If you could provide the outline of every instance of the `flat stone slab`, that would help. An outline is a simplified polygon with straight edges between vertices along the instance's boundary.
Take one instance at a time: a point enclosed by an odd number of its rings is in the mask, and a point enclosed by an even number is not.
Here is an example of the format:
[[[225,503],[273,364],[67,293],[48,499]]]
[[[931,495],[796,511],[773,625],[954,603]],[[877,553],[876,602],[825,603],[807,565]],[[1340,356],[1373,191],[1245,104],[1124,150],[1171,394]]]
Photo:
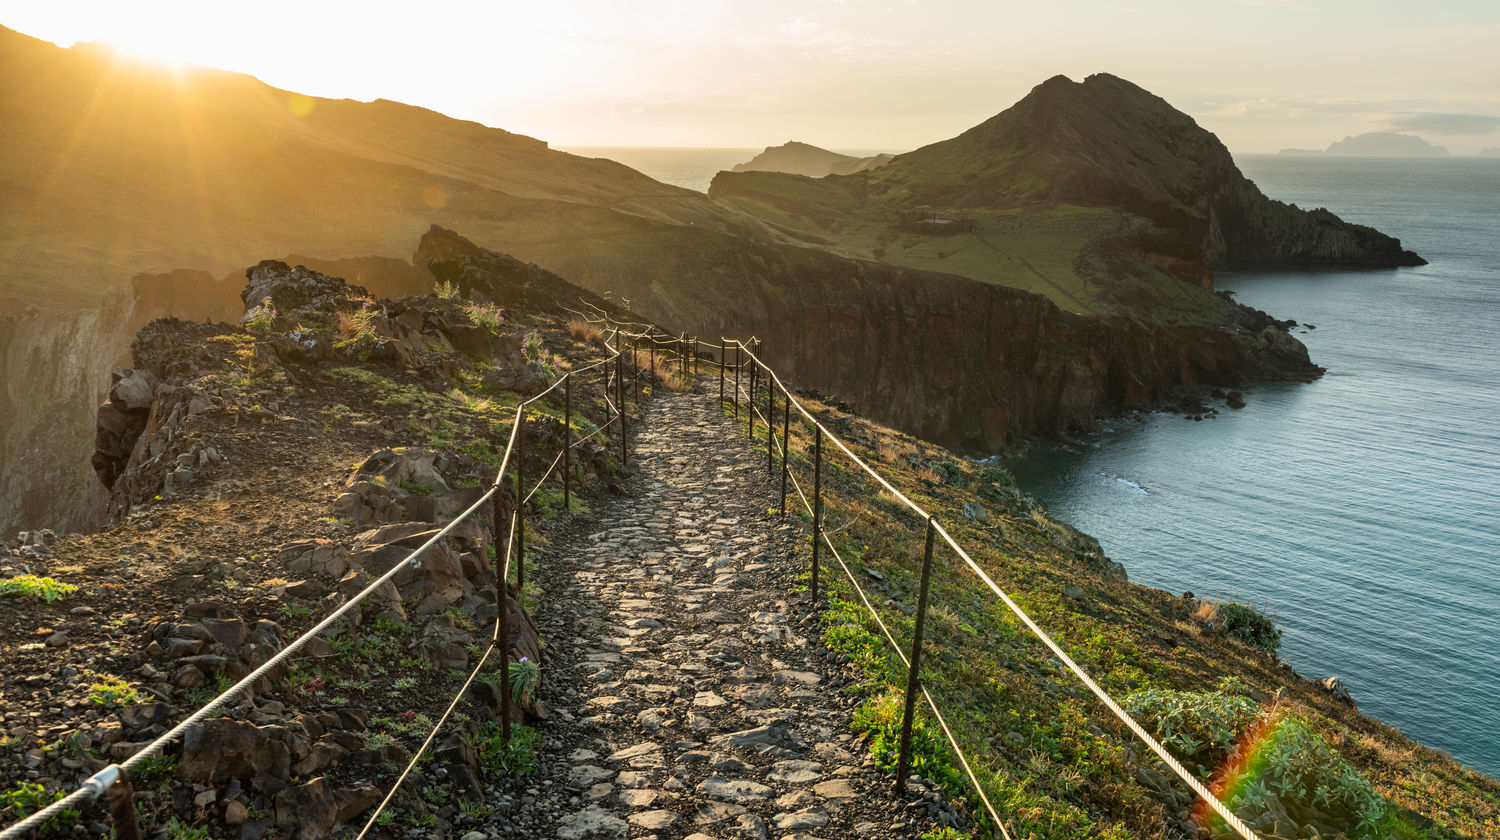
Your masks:
[[[679,815],[671,811],[661,809],[649,811],[633,813],[627,818],[630,823],[645,829],[654,831],[668,828],[679,819]]]
[[[781,813],[772,818],[777,830],[792,831],[822,827],[828,823],[829,817],[825,810],[819,807],[814,807],[791,813]]]
[[[729,802],[740,802],[764,799],[772,793],[772,789],[765,785],[746,779],[731,779],[723,777],[711,777],[698,784],[696,789],[700,794],[711,798]]]
[[[716,745],[739,746],[754,748],[769,747],[779,747],[785,749],[793,749],[801,746],[800,740],[793,732],[783,727],[770,725],[767,725],[715,737],[711,740]]]
[[[804,785],[822,778],[822,765],[815,762],[795,760],[776,762],[773,771],[768,777],[772,781],[792,785]]]
[[[653,753],[660,752],[663,747],[659,744],[647,741],[618,751],[610,755],[609,760],[614,761],[626,761]]]
[[[557,840],[603,840],[617,838],[624,840],[628,835],[629,827],[625,820],[606,810],[597,806],[591,806],[584,810],[565,817],[560,821],[557,832]]]

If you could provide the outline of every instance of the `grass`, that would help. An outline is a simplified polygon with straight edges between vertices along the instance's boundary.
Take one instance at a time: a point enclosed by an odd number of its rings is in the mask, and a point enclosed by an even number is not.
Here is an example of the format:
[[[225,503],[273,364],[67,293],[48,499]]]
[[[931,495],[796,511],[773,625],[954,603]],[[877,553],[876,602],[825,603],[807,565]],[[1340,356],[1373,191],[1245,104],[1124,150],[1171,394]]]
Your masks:
[[[91,703],[102,706],[117,706],[130,705],[139,701],[139,694],[126,681],[120,678],[106,675],[98,675],[95,682],[90,685],[88,698]]]
[[[481,724],[476,744],[481,769],[491,777],[510,776],[528,776],[536,771],[535,753],[537,740],[535,729],[524,726],[513,726],[510,742],[504,741],[501,723],[493,721],[487,721]]]
[[[41,598],[49,603],[62,599],[78,590],[78,586],[57,581],[50,577],[41,577],[31,574],[26,574],[0,581],[0,597],[9,596],[23,596]]]
[[[601,328],[595,324],[578,317],[574,317],[567,322],[568,333],[574,340],[591,344],[597,342],[603,335]]]
[[[1244,683],[1236,697],[1281,695],[1287,736],[1331,774],[1323,796],[1367,803],[1366,787],[1393,805],[1378,818],[1378,836],[1489,837],[1500,824],[1500,789],[1431,751],[1396,752],[1399,734],[1334,703],[1314,684],[1288,676],[1270,653],[1276,629],[1268,616],[1246,606],[1237,620],[1256,628],[1261,647],[1234,633],[1213,631],[1170,594],[1113,580],[1057,540],[1005,470],[972,465],[923,444],[870,427],[853,448],[918,504],[934,512],[975,561],[1113,697],[1213,692],[1220,677],[1237,674]],[[941,542],[934,563],[923,679],[974,765],[981,785],[1014,836],[1061,838],[1160,837],[1167,805],[1136,780],[1144,746],[1078,682]],[[872,491],[865,477],[839,455],[823,461],[825,523],[853,523],[833,541],[900,644],[909,647],[921,560],[922,522]],[[825,551],[823,641],[850,661],[864,702],[856,718],[880,765],[888,766],[906,671],[833,559]],[[925,711],[917,715],[914,762],[977,815],[981,805]],[[1338,813],[1334,826],[1354,836],[1370,829],[1373,809],[1350,806]],[[1439,830],[1423,834],[1398,806],[1414,807],[1439,822]],[[793,425],[793,453],[810,452],[811,434],[805,426]],[[962,507],[980,499],[990,515],[983,521],[963,518]],[[1251,730],[1256,714],[1232,720],[1235,745]],[[1076,602],[1061,594],[1070,583],[1085,582],[1090,597]],[[810,486],[810,464],[794,456],[792,469]],[[981,817],[978,837],[999,836]],[[827,410],[807,400],[816,415]]]
[[[65,794],[60,789],[49,795],[41,783],[19,782],[14,787],[0,793],[0,816],[8,823],[27,817],[64,798]],[[42,835],[60,834],[72,828],[80,814],[77,809],[65,808],[61,812],[45,821],[39,830]]]

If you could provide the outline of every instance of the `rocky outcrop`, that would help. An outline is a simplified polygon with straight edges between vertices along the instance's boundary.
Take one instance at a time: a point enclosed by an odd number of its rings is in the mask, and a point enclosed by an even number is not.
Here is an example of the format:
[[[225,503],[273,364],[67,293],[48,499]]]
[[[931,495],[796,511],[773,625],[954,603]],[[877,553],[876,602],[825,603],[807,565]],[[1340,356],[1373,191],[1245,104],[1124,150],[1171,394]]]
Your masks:
[[[1039,295],[948,275],[844,259],[812,249],[753,247],[729,238],[716,238],[693,252],[704,270],[695,297],[664,297],[642,288],[643,308],[671,330],[708,337],[756,335],[764,340],[763,354],[785,379],[840,397],[877,420],[937,443],[995,450],[1024,435],[1054,435],[1091,426],[1100,415],[1123,409],[1154,408],[1172,401],[1179,388],[1201,385],[1232,387],[1263,379],[1310,379],[1322,373],[1282,323],[1249,309],[1235,308],[1238,322],[1226,327],[1162,326],[1125,318],[1093,318],[1070,315]],[[428,235],[419,250],[433,266],[481,263],[492,257],[460,237]]]
[[[749,161],[734,165],[732,172],[770,171],[814,177],[830,175],[845,175],[879,167],[891,161],[894,155],[884,154],[863,157],[841,154],[797,141],[790,141],[780,146],[767,148]]]

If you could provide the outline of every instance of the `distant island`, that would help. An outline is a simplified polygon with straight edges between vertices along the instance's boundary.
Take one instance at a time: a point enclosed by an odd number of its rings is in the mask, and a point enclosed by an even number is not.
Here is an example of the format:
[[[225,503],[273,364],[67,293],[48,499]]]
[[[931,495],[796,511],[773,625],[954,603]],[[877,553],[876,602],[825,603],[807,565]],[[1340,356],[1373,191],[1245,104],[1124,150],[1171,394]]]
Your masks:
[[[832,174],[846,175],[869,170],[884,165],[895,157],[891,154],[879,154],[867,157],[859,157],[841,154],[797,141],[790,141],[780,146],[767,148],[748,162],[735,165],[732,172],[776,172],[814,177],[821,177]]]
[[[1500,157],[1500,147],[1487,147],[1479,152],[1477,156],[1484,157]]]
[[[1397,157],[1444,157],[1449,155],[1447,148],[1432,145],[1420,137],[1392,132],[1371,132],[1345,138],[1330,145],[1325,152],[1330,155]]]
[[[1280,149],[1278,153],[1282,155],[1299,156],[1315,156],[1323,154],[1323,150],[1291,148]]]

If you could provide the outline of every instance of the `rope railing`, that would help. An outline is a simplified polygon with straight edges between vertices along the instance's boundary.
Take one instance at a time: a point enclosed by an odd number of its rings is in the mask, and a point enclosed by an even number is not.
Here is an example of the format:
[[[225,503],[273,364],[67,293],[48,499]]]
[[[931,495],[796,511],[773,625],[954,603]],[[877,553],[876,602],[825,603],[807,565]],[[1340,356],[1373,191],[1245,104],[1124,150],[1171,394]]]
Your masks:
[[[826,437],[881,488],[927,524],[929,536],[912,658],[908,658],[877,613],[819,522],[819,493],[816,486],[811,504],[798,484],[798,493],[813,519],[814,543],[813,599],[817,599],[816,549],[820,540],[826,544],[856,588],[861,600],[908,669],[907,714],[903,724],[901,768],[905,767],[913,691],[919,686],[921,629],[926,605],[926,579],[930,570],[933,536],[938,536],[998,599],[1038,638],[1091,693],[1244,840],[1260,840],[1253,830],[1232,812],[1105,691],[991,578],[935,517],[904,494],[855,453],[797,400],[773,369],[757,356],[744,340],[721,338],[721,347],[734,346],[737,356],[744,353],[753,369],[761,370],[768,393],[774,387],[816,433],[816,470],[821,468],[821,439]],[[1008,837],[1004,824],[998,819],[968,761],[925,686],[920,690],[959,758],[968,777],[1003,833]],[[734,394],[737,401],[744,394],[753,431],[754,418],[758,416],[767,427],[767,435],[775,436],[774,422],[759,410],[753,393],[748,393],[736,383]],[[790,441],[786,439],[780,447],[783,465],[787,463]],[[897,786],[905,785],[904,773],[898,769]]]
[[[520,438],[528,407],[562,386],[570,396],[571,378],[615,361],[617,369],[624,354],[610,343],[623,334],[615,328],[600,340],[611,356],[566,372],[537,394],[519,403],[493,484],[477,500],[393,566],[348,599],[317,624],[300,634],[263,664],[201,706],[190,715],[121,762],[106,766],[63,797],[0,831],[0,840],[17,840],[65,811],[80,807],[117,787],[128,791],[129,771],[155,755],[266,676],[406,568],[421,568],[421,557],[486,504],[499,508],[499,494],[508,466],[524,441]],[[524,521],[520,521],[525,504],[537,492],[568,451],[621,420],[624,449],[623,422],[619,407],[608,401],[615,416],[575,442],[565,441],[562,450],[528,493],[517,504],[496,587],[498,614],[493,642],[431,732],[380,807],[387,804],[471,684],[498,642],[507,649],[501,653],[508,658],[505,595],[511,565],[510,561],[518,533],[522,538],[515,554],[524,562]],[[502,668],[502,710],[505,738],[510,737],[508,661]],[[518,491],[521,478],[520,457],[516,458]],[[569,486],[569,473],[564,469],[564,488]],[[571,428],[565,420],[565,438],[571,436]],[[379,810],[359,836],[364,837]],[[525,564],[517,563],[518,577]],[[498,539],[499,516],[494,525]]]
[[[1010,834],[985,792],[962,749],[934,699],[923,685],[921,690],[928,706],[958,758],[967,777],[991,818],[999,828],[1004,839],[1010,840]],[[843,558],[831,538],[839,530],[853,524],[852,521],[839,529],[822,531],[821,537],[849,581],[857,595],[905,667],[911,669],[911,662],[884,621],[874,607],[861,584]],[[746,393],[748,403],[753,406],[754,413],[766,423],[771,442],[784,461],[787,455],[789,443],[775,440],[775,429]],[[814,515],[814,507],[803,492],[794,474],[790,474],[790,478],[809,516]]]
[[[365,825],[355,839],[362,840],[377,822],[380,815],[392,800],[452,713],[482,670],[491,655],[500,643],[502,622],[509,621],[502,602],[500,614],[497,618],[490,643],[476,666],[454,696],[446,709],[412,757],[403,771],[386,795],[371,813]],[[506,542],[506,549],[497,584],[497,591],[506,586],[509,575],[511,551],[518,516],[513,513],[510,522],[510,537]],[[506,661],[502,661],[501,668],[509,668],[507,656]],[[503,651],[502,657],[509,652]]]

